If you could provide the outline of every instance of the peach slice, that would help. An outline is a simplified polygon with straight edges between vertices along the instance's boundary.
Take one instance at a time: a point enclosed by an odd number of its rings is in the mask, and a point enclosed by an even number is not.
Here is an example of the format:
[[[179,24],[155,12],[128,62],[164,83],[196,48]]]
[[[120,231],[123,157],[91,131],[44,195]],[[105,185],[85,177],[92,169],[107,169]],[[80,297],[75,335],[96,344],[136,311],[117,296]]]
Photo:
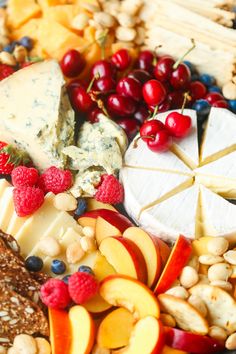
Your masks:
[[[66,311],[49,308],[48,310],[50,330],[50,338],[51,348],[52,354],[62,354],[69,353],[70,351],[71,340],[72,340],[71,336],[71,332],[69,318],[68,314]]]
[[[158,241],[156,237],[150,235],[143,230],[137,227],[131,227],[127,229],[123,232],[123,237],[128,239],[135,243],[136,245],[142,253],[144,257],[147,269],[147,273],[148,277],[147,284],[150,288],[155,285],[157,281],[161,271],[162,259],[161,261],[160,249]]]
[[[95,325],[92,318],[87,310],[82,306],[77,305],[72,307],[69,311],[69,318],[71,327],[72,339],[70,351],[67,353],[74,354],[90,354],[94,344],[95,336]]]
[[[134,278],[139,280],[145,283],[147,279],[147,271],[145,261],[143,255],[140,250],[132,240],[126,239],[122,237],[109,237],[104,239],[101,243],[99,248],[100,252],[104,255],[109,263],[113,266],[117,273],[127,275]]]
[[[99,252],[98,251],[96,258],[95,257],[95,262],[93,267],[93,271],[97,280],[100,281],[101,281],[106,277],[112,274],[115,274],[116,272],[114,268],[112,266],[103,255]]]
[[[139,320],[136,324],[131,335],[129,345],[124,348],[113,352],[119,354],[135,354],[139,353],[146,354],[154,354],[161,353],[164,346],[165,338],[164,333],[164,329],[160,321],[155,318],[156,317],[148,316]]]
[[[110,204],[108,204],[100,202],[93,198],[87,198],[87,210],[90,211],[100,209],[106,209],[111,210],[117,212],[117,210]]]
[[[130,336],[133,329],[135,320],[133,316],[127,309],[123,308],[118,308],[113,311],[104,318],[100,324],[97,334],[97,342],[98,346],[103,348],[114,349],[122,347],[128,345]]]
[[[97,294],[94,296],[86,302],[82,304],[88,311],[94,315],[98,315],[102,314],[110,309],[113,306],[108,303],[98,294]]]
[[[154,295],[149,288],[142,283],[130,277],[123,275],[111,275],[106,278],[101,282],[100,287],[100,295],[109,303],[115,306],[123,307],[130,311],[134,315],[135,319],[139,319],[148,316],[152,316],[158,318],[160,314],[160,309],[157,300]]]

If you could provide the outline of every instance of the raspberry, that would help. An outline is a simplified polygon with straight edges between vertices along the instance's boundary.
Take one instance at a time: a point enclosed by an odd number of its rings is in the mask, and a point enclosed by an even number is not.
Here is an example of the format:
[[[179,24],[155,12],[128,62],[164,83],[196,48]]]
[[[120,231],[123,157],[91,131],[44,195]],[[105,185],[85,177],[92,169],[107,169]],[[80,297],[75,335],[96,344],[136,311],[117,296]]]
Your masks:
[[[35,187],[24,186],[20,187],[14,188],[13,193],[13,199],[15,208],[17,215],[21,217],[26,216],[32,214],[43,204],[44,200],[44,194],[42,190]]]
[[[12,183],[15,187],[28,186],[33,186],[37,183],[39,176],[37,169],[33,168],[28,168],[24,166],[18,166],[12,171],[11,175],[12,179]]]
[[[39,181],[39,186],[45,193],[49,192],[53,192],[55,194],[61,193],[69,189],[72,185],[72,175],[70,171],[68,170],[61,170],[54,166],[53,166],[49,168],[40,176]]]
[[[49,279],[46,283],[41,286],[41,290],[40,291],[42,302],[47,306],[54,309],[63,309],[67,307],[70,303],[71,299],[68,291],[68,287],[66,283],[61,280],[51,278],[53,279]]]
[[[5,64],[0,64],[0,81],[4,79],[14,73],[14,69],[10,66]]]
[[[68,283],[69,289],[69,293],[73,301],[77,304],[82,304],[89,300],[92,297],[98,292],[99,284],[92,275],[84,272],[77,272],[70,276]]]
[[[115,176],[111,175],[103,175],[101,184],[99,186],[95,195],[95,199],[98,201],[105,203],[113,204],[117,204],[122,202],[124,197],[124,190],[122,185]]]

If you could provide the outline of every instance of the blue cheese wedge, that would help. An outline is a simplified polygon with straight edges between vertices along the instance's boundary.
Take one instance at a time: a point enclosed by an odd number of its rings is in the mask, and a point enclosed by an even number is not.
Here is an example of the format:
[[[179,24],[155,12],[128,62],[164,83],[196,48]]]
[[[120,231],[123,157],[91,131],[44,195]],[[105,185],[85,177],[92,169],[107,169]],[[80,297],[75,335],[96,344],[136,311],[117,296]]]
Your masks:
[[[66,160],[66,156],[62,154],[62,149],[74,143],[74,113],[72,109],[66,92],[64,79],[58,63],[52,59],[48,61],[40,62],[18,71],[0,83],[0,122],[1,126],[0,135],[0,139],[27,151],[36,166],[41,170],[53,165],[61,168],[65,166]]]
[[[74,184],[70,191],[73,195],[77,198],[81,196],[88,197],[95,195],[96,191],[96,187],[97,187],[101,180],[101,176],[105,172],[93,169],[91,170],[87,170],[81,173],[78,173],[75,178]]]

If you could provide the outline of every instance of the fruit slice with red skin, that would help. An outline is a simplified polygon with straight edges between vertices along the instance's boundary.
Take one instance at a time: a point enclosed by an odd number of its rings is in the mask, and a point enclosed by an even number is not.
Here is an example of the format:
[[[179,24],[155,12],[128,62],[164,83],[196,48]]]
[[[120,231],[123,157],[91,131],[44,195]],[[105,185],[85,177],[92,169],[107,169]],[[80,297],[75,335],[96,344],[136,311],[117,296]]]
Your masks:
[[[119,354],[135,354],[139,353],[146,354],[160,354],[164,346],[165,340],[165,334],[163,326],[160,321],[155,318],[156,317],[148,316],[137,322],[132,332],[130,340],[129,345],[124,348],[113,352]]]
[[[156,238],[157,240],[158,246],[159,244],[160,253],[162,264],[162,270],[166,264],[171,252],[171,250],[169,246],[163,241],[159,238],[154,235],[151,235],[151,236]]]
[[[183,268],[189,260],[192,250],[191,242],[186,238],[184,236],[180,235],[176,241],[165,266],[154,290],[154,293],[157,294],[163,293],[168,290],[180,274]]]
[[[158,318],[160,314],[160,310],[158,302],[156,298],[150,289],[142,283],[130,277],[123,275],[111,275],[106,278],[101,282],[99,291],[101,296],[109,303],[115,306],[127,308],[134,316],[136,320],[148,316],[152,316]]]
[[[156,284],[158,278],[160,274],[162,264],[159,244],[156,237],[150,235],[143,230],[137,227],[130,227],[124,232],[123,237],[128,239],[135,243],[136,245],[142,253],[146,264],[148,277],[147,284],[150,288],[151,287]]]
[[[217,353],[224,350],[224,345],[214,339],[209,337],[196,334],[190,332],[186,332],[179,329],[173,328],[165,328],[165,334],[166,344],[171,347],[188,352],[190,352],[193,354],[210,354]]]
[[[189,354],[185,351],[183,351],[169,347],[170,346],[165,345],[161,353],[162,354]]]
[[[111,264],[118,274],[121,274],[129,276],[139,280],[145,283],[147,279],[147,270],[145,261],[142,253],[133,241],[130,240],[123,237],[108,237],[103,240],[100,245],[99,249],[102,254],[106,257],[107,261]]]
[[[111,309],[112,306],[105,301],[99,294],[97,294],[94,296],[89,300],[87,302],[83,303],[83,305],[90,313],[94,315],[94,316],[103,314],[110,309]]]
[[[98,346],[103,348],[114,349],[122,347],[128,345],[130,336],[134,326],[135,321],[133,316],[127,309],[123,308],[118,308],[109,313],[102,321],[98,329],[97,336],[97,340]]]
[[[77,305],[72,307],[69,311],[69,318],[71,327],[72,339],[70,350],[66,353],[75,354],[89,354],[91,353],[95,338],[95,325],[93,320],[91,316],[87,310],[82,306]]]
[[[50,338],[51,348],[52,354],[62,354],[69,353],[72,339],[71,334],[69,318],[68,314],[66,311],[51,309],[53,308],[49,308],[48,310],[50,330]]]

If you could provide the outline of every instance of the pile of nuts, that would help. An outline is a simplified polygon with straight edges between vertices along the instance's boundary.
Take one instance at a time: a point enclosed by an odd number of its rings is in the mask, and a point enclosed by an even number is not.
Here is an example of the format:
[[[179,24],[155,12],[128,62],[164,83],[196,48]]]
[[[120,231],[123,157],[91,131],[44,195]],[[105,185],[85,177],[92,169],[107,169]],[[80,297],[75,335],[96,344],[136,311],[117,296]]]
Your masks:
[[[0,353],[3,354],[18,354],[22,353],[27,354],[50,354],[51,352],[51,347],[49,343],[46,339],[40,337],[34,338],[32,336],[25,334],[20,334],[15,337],[13,344],[13,346],[7,350],[6,348],[0,347]]]

